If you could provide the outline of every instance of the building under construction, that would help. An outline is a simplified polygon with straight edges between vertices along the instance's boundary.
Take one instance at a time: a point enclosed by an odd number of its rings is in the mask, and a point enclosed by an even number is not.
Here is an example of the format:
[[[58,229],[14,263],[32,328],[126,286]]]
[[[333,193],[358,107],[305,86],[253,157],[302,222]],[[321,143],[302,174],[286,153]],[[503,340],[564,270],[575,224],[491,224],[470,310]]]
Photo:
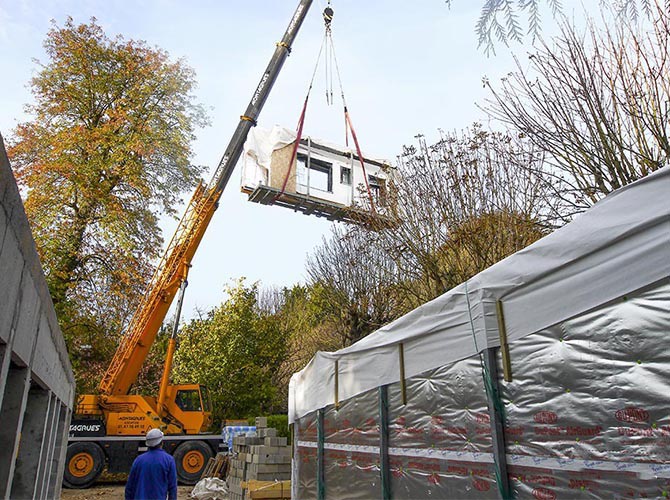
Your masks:
[[[74,396],[75,383],[65,344],[59,327],[24,209],[0,136],[0,498],[26,498],[51,499],[60,497],[68,432]]]

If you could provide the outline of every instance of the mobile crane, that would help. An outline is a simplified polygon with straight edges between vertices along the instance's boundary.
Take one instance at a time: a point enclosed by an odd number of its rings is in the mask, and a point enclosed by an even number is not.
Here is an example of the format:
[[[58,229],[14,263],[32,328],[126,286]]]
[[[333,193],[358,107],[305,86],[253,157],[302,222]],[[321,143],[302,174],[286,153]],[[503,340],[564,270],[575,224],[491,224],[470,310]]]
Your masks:
[[[240,156],[249,131],[255,124],[262,108],[291,49],[292,45],[313,0],[301,0],[261,79],[209,183],[198,185],[181,220],[157,268],[117,350],[99,385],[99,394],[79,395],[71,423],[64,476],[64,486],[84,489],[94,482],[106,464],[109,472],[127,472],[144,445],[144,436],[151,428],[159,428],[165,433],[163,448],[175,457],[179,482],[193,485],[199,478],[205,466],[221,444],[220,435],[204,433],[212,423],[212,408],[207,388],[197,384],[171,385],[169,379],[176,343],[178,321],[176,319],[168,345],[158,397],[129,394],[174,298],[179,293],[177,319],[179,315],[191,261],[209,224],[222,194]]]

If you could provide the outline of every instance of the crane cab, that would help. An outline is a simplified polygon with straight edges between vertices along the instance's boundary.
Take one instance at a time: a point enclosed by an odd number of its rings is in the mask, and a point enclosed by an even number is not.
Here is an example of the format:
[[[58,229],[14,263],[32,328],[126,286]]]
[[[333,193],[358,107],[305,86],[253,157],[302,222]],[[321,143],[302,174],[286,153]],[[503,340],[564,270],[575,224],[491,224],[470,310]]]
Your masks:
[[[198,434],[207,431],[212,423],[212,404],[208,389],[198,384],[178,384],[167,386],[165,408],[160,409],[155,397],[138,395],[107,396],[103,399],[96,395],[84,395],[79,398],[73,419],[86,423],[99,419],[104,420],[102,433],[111,436],[118,435],[141,436],[153,428],[160,428],[166,434]]]
[[[168,413],[183,425],[184,434],[195,434],[207,431],[212,422],[212,407],[210,395],[207,387],[196,384],[179,384],[177,385],[169,385],[167,389],[167,396],[165,404]]]

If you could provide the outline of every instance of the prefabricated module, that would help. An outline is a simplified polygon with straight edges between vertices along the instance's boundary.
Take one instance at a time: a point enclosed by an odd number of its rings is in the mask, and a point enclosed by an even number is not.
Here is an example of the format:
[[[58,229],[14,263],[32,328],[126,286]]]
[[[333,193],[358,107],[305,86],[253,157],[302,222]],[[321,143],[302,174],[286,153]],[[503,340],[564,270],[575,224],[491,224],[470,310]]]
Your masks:
[[[269,130],[257,127],[251,131],[245,144],[242,166],[241,191],[249,195],[249,201],[269,205],[279,205],[302,213],[350,223],[384,222],[384,210],[392,181],[393,169],[390,161],[362,158],[351,149],[309,137],[298,138],[294,132],[278,125]]]

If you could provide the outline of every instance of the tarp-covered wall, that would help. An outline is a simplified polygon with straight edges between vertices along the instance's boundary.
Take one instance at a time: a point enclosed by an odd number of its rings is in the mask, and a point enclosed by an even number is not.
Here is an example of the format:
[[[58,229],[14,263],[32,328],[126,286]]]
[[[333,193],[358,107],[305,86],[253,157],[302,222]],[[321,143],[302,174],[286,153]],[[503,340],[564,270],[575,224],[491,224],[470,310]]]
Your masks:
[[[599,309],[525,337],[510,344],[513,378],[508,384],[498,377],[500,403],[504,408],[504,438],[508,478],[515,498],[657,498],[670,493],[670,351],[667,340],[670,332],[670,279],[619,299]],[[491,438],[491,415],[484,383],[486,377],[479,355],[424,372],[405,381],[405,404],[403,404],[400,383],[388,384],[388,441],[390,498],[407,499],[436,498],[500,498]],[[382,498],[380,458],[382,452],[379,390],[370,390],[323,410],[324,488],[325,498]],[[316,411],[295,421],[298,498],[317,498],[318,471],[317,454],[319,437]]]
[[[339,363],[339,397],[343,400],[378,386],[399,381],[397,346],[402,343],[407,354],[405,373],[410,376],[500,345],[496,305],[499,300],[503,306],[508,339],[515,340],[601,306],[626,294],[654,283],[670,275],[670,168],[666,167],[610,195],[569,224],[478,274],[468,281],[378,330],[355,344],[334,353],[318,352],[305,368],[292,376],[289,392],[289,421],[333,402],[335,360]]]
[[[514,487],[525,496],[536,494],[538,486],[556,492],[558,498],[572,498],[580,491],[587,490],[590,498],[652,498],[667,495],[670,490],[670,352],[668,345],[670,330],[670,279],[623,297],[604,307],[519,340],[509,345],[514,375],[512,382],[502,384],[502,397],[505,403],[506,413],[508,463],[513,465]],[[528,479],[541,474],[543,484]]]

